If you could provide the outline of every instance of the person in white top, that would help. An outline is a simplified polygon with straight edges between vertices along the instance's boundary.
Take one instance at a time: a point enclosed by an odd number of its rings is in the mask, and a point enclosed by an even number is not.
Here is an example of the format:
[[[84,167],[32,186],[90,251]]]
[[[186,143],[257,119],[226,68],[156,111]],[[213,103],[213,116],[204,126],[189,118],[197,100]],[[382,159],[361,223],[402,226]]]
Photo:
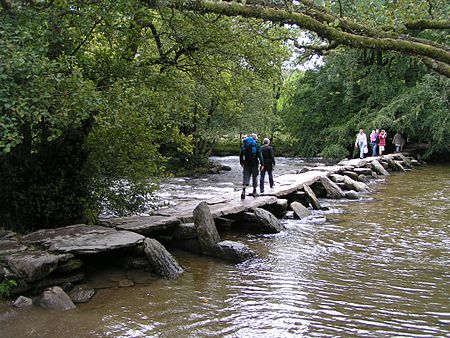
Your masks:
[[[355,148],[358,147],[359,147],[360,154],[360,158],[363,159],[364,157],[364,153],[366,153],[368,152],[367,143],[367,137],[362,128],[361,128],[357,136],[355,143]]]

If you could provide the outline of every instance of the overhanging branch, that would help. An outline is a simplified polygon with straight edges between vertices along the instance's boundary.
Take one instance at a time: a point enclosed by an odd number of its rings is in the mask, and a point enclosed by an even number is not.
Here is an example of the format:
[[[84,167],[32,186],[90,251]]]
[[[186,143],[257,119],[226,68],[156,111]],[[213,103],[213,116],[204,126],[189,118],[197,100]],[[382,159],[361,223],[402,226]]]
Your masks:
[[[418,20],[416,21],[412,21],[405,24],[406,28],[414,30],[423,30],[427,29],[438,30],[443,30],[450,29],[450,20]]]
[[[240,16],[250,18],[255,18],[284,24],[295,25],[301,28],[315,32],[320,37],[339,44],[357,48],[371,48],[394,51],[409,55],[428,58],[450,66],[450,52],[443,46],[430,42],[425,41],[421,42],[412,40],[407,37],[401,37],[392,32],[378,31],[340,18],[321,7],[316,6],[309,0],[303,0],[299,6],[287,7],[277,2],[254,0],[248,0],[244,3],[240,3],[224,1],[196,0],[155,0],[147,2],[150,7],[157,7],[161,8],[168,7],[180,10],[191,10],[200,13],[214,13],[229,16]]]

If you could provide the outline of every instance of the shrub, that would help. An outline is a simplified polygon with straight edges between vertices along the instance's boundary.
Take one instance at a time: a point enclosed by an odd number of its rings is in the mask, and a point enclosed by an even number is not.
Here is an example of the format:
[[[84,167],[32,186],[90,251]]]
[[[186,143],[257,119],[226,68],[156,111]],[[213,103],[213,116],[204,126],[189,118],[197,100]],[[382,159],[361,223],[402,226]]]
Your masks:
[[[0,299],[5,298],[10,296],[10,293],[12,289],[16,286],[17,286],[17,282],[14,280],[5,280],[1,282],[0,283]]]
[[[326,146],[321,152],[320,155],[321,156],[327,159],[342,159],[348,156],[349,154],[347,149],[340,145],[336,144]]]

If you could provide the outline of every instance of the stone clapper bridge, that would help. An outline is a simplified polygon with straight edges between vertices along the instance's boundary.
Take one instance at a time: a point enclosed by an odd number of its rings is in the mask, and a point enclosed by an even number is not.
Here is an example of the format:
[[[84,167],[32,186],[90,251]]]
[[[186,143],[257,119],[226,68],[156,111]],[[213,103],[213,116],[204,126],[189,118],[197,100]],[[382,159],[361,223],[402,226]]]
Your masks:
[[[296,217],[301,218],[309,216],[312,209],[321,209],[320,203],[317,197],[358,199],[360,194],[371,191],[366,183],[372,178],[389,175],[389,171],[406,171],[421,163],[410,155],[399,153],[363,159],[344,160],[334,166],[303,168],[300,172],[276,177],[276,186],[256,198],[240,199],[240,192],[235,192],[207,201],[182,202],[176,205],[160,209],[150,216],[140,216],[104,219],[94,226],[80,224],[56,229],[39,230],[21,237],[14,233],[8,233],[0,239],[0,281],[14,279],[18,285],[12,289],[12,295],[27,292],[34,295],[51,286],[61,286],[67,290],[82,281],[85,275],[84,266],[90,256],[111,254],[116,258],[106,260],[105,264],[120,263],[124,269],[139,269],[167,278],[174,278],[183,273],[183,269],[165,247],[181,249],[234,262],[241,262],[254,256],[254,252],[244,244],[228,240],[222,241],[218,230],[234,230],[258,233],[276,233],[285,229],[279,220],[289,210],[293,210]]]

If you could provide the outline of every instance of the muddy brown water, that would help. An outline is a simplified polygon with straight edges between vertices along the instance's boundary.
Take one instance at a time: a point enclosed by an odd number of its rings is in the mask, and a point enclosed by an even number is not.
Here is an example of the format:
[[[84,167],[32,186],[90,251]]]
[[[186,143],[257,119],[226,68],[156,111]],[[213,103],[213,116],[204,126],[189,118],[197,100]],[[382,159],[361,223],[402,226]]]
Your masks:
[[[372,185],[376,191],[361,201],[322,201],[330,204],[330,211],[318,213],[305,222],[288,218],[283,221],[288,230],[276,235],[227,234],[222,237],[244,242],[257,252],[257,258],[236,265],[179,251],[172,252],[187,271],[176,280],[154,279],[130,288],[109,288],[99,290],[89,303],[79,305],[77,309],[62,313],[45,311],[35,307],[0,317],[0,337],[303,337],[450,337],[450,166],[428,165],[405,174],[395,174]],[[108,278],[114,282],[113,272]]]

